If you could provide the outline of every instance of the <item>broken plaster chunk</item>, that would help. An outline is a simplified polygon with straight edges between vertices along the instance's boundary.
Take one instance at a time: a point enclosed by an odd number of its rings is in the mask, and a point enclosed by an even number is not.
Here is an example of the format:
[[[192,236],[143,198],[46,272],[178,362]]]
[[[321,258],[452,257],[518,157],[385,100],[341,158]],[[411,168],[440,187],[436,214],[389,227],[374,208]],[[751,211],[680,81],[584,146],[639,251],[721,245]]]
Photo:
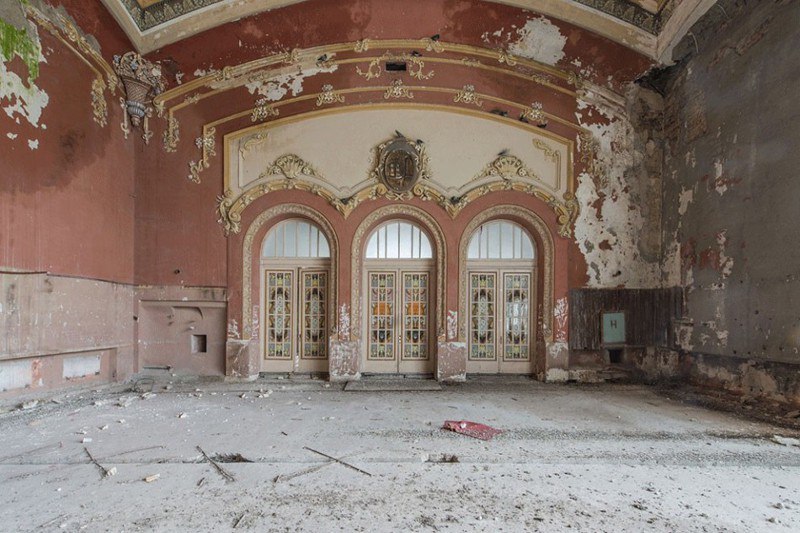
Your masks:
[[[112,468],[106,471],[106,477],[111,477],[117,474],[117,469],[116,467],[112,467]]]
[[[151,483],[159,479],[160,478],[160,474],[155,474],[148,476],[143,479],[146,483]]]
[[[92,438],[88,437],[85,437],[81,439],[81,443],[86,444],[86,443],[90,443],[92,442]]]
[[[146,400],[150,399],[156,396],[156,394],[151,392],[147,392],[141,395],[141,399]]]
[[[186,418],[187,414],[183,412],[179,414],[178,413],[177,418],[181,419]]]
[[[772,438],[772,442],[786,446],[793,446],[800,447],[800,439],[787,437],[783,437],[775,434]]]
[[[108,429],[108,424],[106,424],[102,426],[98,428],[98,429],[102,431]]]
[[[32,400],[24,402],[21,405],[21,409],[26,410],[34,408],[39,404],[39,400]]]

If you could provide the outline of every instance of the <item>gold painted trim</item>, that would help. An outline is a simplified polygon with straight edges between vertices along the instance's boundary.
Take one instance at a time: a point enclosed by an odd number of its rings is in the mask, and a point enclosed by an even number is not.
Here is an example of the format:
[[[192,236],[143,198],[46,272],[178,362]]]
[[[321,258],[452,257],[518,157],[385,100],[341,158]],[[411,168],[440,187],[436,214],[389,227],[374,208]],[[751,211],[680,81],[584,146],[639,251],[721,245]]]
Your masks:
[[[246,340],[253,338],[252,279],[253,241],[260,228],[276,217],[284,215],[295,215],[312,221],[324,232],[329,241],[331,252],[330,268],[331,276],[331,282],[330,286],[331,296],[329,304],[329,335],[333,334],[338,323],[337,317],[338,269],[339,244],[337,236],[332,226],[324,216],[312,208],[298,204],[283,204],[268,209],[258,215],[250,225],[244,238],[242,250],[243,265],[242,278],[243,286],[242,321],[243,325],[242,338]],[[259,353],[259,360],[263,359],[264,353]]]
[[[195,142],[196,146],[201,150],[201,158],[198,162],[190,161],[189,166],[190,171],[189,180],[199,184],[201,181],[199,174],[205,169],[209,168],[210,164],[210,157],[216,155],[215,146],[216,148],[216,128],[204,124],[202,136],[197,138]]]
[[[459,244],[459,302],[458,325],[460,340],[465,343],[467,339],[466,323],[467,317],[467,297],[469,290],[467,272],[467,255],[469,243],[475,231],[483,224],[492,220],[511,216],[522,220],[527,226],[527,231],[533,231],[539,235],[543,244],[542,254],[543,258],[542,270],[544,291],[541,314],[543,340],[548,343],[553,342],[554,278],[554,244],[552,235],[546,224],[538,215],[520,206],[508,205],[500,205],[488,209],[480,213],[471,220],[464,229]]]
[[[439,225],[433,217],[425,211],[415,206],[399,204],[379,207],[367,215],[358,227],[354,235],[352,247],[351,278],[351,336],[360,337],[362,331],[361,312],[361,280],[363,272],[365,240],[368,232],[374,224],[382,220],[389,220],[393,217],[402,216],[408,217],[419,223],[433,241],[436,248],[436,275],[437,283],[436,322],[436,339],[446,334],[444,329],[446,309],[445,303],[446,287],[446,252],[444,234]]]

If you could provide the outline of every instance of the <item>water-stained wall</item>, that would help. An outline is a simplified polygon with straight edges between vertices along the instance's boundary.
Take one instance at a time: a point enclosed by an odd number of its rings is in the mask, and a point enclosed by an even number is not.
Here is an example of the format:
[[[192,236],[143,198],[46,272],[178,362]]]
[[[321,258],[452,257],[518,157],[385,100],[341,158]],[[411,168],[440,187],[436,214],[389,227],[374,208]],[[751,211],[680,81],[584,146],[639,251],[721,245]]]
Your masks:
[[[800,5],[796,2],[763,2],[721,1],[693,29],[694,39],[687,37],[676,52],[682,60],[667,88],[664,211],[665,273],[667,281],[685,287],[685,316],[678,328],[679,347],[691,355],[693,380],[746,394],[800,402],[800,254],[796,232],[800,221],[800,188],[798,184],[800,129],[796,89],[800,84],[800,51],[796,45]]]
[[[122,115],[118,102],[121,93],[111,90],[102,64],[128,45],[102,6],[72,1],[60,2],[57,7],[35,0],[28,2],[9,0],[0,5],[0,28],[3,45],[0,54],[0,247],[0,391],[58,387],[85,381],[123,379],[134,372],[132,309],[135,141],[125,142],[119,127]],[[90,33],[103,27],[97,39]]]

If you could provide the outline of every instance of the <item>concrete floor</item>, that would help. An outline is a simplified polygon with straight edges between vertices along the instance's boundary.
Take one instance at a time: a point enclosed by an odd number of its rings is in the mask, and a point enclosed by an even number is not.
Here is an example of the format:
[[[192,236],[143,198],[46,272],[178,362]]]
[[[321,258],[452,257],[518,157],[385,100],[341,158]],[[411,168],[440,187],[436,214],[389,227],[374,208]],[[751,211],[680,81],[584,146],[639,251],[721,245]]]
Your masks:
[[[388,392],[347,392],[319,381],[273,380],[244,385],[180,382],[146,399],[133,392],[98,391],[0,415],[0,530],[5,531],[488,531],[800,531],[800,448],[790,440],[777,443],[773,436],[796,437],[791,431],[676,402],[640,386],[556,386],[521,380],[501,385],[492,381],[445,387],[442,391]],[[445,419],[485,422],[506,432],[487,443],[439,429]],[[235,453],[252,462],[219,463],[234,479],[228,480],[203,458],[198,446],[211,457]],[[364,472],[335,463],[303,447],[341,458]],[[105,469],[117,469],[109,478],[87,458],[85,446]]]

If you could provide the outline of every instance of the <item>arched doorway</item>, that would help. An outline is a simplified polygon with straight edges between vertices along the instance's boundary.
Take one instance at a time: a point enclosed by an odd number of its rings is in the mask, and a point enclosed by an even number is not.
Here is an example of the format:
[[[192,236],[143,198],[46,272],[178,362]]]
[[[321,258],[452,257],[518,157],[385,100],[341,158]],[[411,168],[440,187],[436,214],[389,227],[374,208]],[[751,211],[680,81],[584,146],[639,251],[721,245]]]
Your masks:
[[[364,249],[363,305],[366,310],[366,319],[363,326],[364,350],[363,373],[432,373],[434,369],[435,335],[435,320],[431,304],[435,295],[434,252],[428,235],[418,226],[410,222],[394,220],[384,223],[372,232]]]
[[[302,219],[288,219],[277,224],[266,234],[261,247],[261,315],[262,361],[261,370],[267,372],[323,372],[328,370],[328,336],[329,332],[328,311],[331,295],[331,251],[329,242],[322,230],[315,223]]]
[[[530,235],[518,224],[509,220],[499,219],[481,224],[471,235],[467,250],[467,373],[505,373],[530,374],[534,372],[536,338],[536,247]]]

